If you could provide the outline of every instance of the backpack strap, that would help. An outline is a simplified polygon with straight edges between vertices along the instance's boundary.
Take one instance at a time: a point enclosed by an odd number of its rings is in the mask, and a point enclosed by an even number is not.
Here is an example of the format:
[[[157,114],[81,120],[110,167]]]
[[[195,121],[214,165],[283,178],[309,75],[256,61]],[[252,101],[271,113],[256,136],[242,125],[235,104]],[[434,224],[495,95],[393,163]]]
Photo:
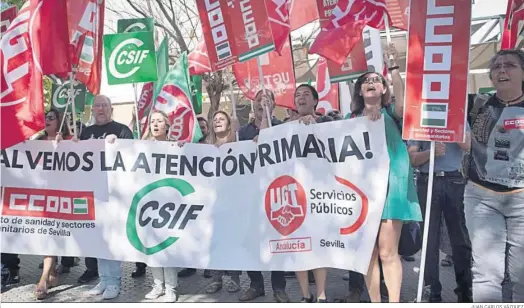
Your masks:
[[[474,99],[474,103],[472,109],[469,114],[471,118],[471,125],[472,127],[481,109],[487,102],[492,96],[488,94],[478,94],[480,95],[476,95]]]

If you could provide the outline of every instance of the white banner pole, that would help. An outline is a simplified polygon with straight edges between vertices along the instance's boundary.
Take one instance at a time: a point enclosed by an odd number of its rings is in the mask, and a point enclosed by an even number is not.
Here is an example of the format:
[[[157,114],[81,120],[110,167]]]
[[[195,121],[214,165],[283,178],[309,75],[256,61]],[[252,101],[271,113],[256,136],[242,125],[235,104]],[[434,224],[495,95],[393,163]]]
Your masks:
[[[233,91],[232,79],[233,73],[231,69],[231,73],[228,77],[228,83],[230,96],[232,107],[232,111],[233,119],[237,120],[236,101]],[[236,141],[239,141],[239,133],[238,129],[235,133],[236,137]]]
[[[137,87],[136,83],[133,83],[134,94],[135,98],[135,102],[134,106],[135,112],[135,124],[137,129],[138,137],[139,135],[138,139],[140,139],[142,138],[141,134],[140,121],[138,117],[138,100]]]
[[[259,55],[257,58],[257,64],[259,73],[259,77],[260,81],[261,89],[263,92],[263,94],[265,94],[264,79],[263,75],[263,71]],[[271,127],[272,125],[271,121],[272,119],[271,114],[267,105],[265,109],[268,121],[268,126]]]
[[[435,142],[431,141],[430,153],[429,170],[429,175],[427,189],[426,208],[425,206],[424,224],[423,237],[421,255],[421,260],[419,272],[418,288],[417,295],[417,303],[420,303],[422,300],[422,296],[424,285],[424,278],[426,259],[429,228],[430,217],[431,213],[431,206],[433,185],[434,173],[435,149]]]
[[[77,123],[76,114],[75,102],[74,93],[74,73],[75,69],[74,67],[70,73],[69,96],[71,100],[72,115],[73,121],[73,126],[74,138],[78,138],[77,132],[77,128],[76,121]]]

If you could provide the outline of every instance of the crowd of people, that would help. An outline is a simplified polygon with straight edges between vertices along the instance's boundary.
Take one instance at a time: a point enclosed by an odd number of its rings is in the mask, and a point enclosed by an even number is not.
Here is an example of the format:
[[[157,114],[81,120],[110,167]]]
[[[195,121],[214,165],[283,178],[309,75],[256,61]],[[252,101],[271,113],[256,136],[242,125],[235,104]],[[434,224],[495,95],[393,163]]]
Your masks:
[[[432,202],[430,221],[423,221],[429,177],[430,143],[412,140],[405,142],[401,135],[404,104],[404,84],[395,60],[390,62],[391,84],[381,74],[370,72],[363,74],[356,80],[352,100],[352,112],[343,119],[339,111],[334,111],[322,116],[315,111],[319,98],[315,88],[307,84],[297,86],[294,97],[294,108],[283,121],[269,115],[273,114],[275,98],[271,91],[259,90],[253,103],[253,115],[248,124],[241,127],[236,119],[223,111],[214,112],[210,124],[204,117],[197,118],[204,136],[200,142],[217,146],[236,141],[251,140],[256,142],[260,130],[297,120],[307,125],[367,116],[372,122],[384,118],[388,153],[390,161],[389,183],[380,227],[367,274],[349,272],[349,295],[347,301],[358,301],[365,286],[372,302],[399,302],[403,276],[399,244],[404,224],[415,222],[429,225],[426,266],[424,279],[429,302],[442,302],[442,288],[439,278],[439,253],[442,225],[446,227],[451,248],[447,250],[446,265],[454,265],[457,302],[503,302],[503,288],[509,288],[512,302],[524,302],[524,263],[519,260],[524,254],[524,52],[520,50],[499,51],[493,58],[489,67],[489,76],[496,90],[494,95],[470,95],[466,140],[462,143],[436,143]],[[100,95],[95,98],[92,108],[95,123],[81,131],[77,141],[65,127],[60,131],[62,114],[54,110],[47,112],[45,133],[41,136],[42,140],[71,139],[76,142],[89,139],[104,139],[111,143],[118,139],[133,139],[133,134],[126,125],[113,121],[111,102],[108,97]],[[290,302],[286,289],[286,279],[293,275],[298,280],[302,297],[301,302],[326,302],[327,267],[293,273],[278,271],[271,272],[272,293],[276,302]],[[121,280],[121,261],[85,258],[86,271],[77,281],[84,284],[99,278],[98,284],[88,293],[110,299],[119,296]],[[206,269],[203,275],[211,280],[205,291],[210,294],[220,291],[223,286],[223,275],[231,276],[226,287],[227,292],[240,292],[239,301],[249,301],[266,294],[262,272],[247,271],[251,284],[244,290],[240,290],[240,271],[225,271]],[[154,299],[164,296],[165,302],[175,302],[178,298],[178,277],[185,277],[195,274],[196,269],[159,268],[151,267],[154,284],[146,299]],[[57,257],[45,256],[42,274],[35,293],[38,299],[46,298],[48,290],[58,284],[58,275],[75,266],[75,257],[61,257],[61,264],[57,267]],[[170,121],[168,115],[160,111],[152,111],[147,131],[143,139],[165,142],[176,142],[182,147],[184,143],[169,139]],[[2,254],[3,273],[2,286],[19,282],[19,257],[13,254]],[[137,263],[133,278],[146,274],[146,264]],[[397,54],[394,46],[390,45],[386,54],[396,59]],[[316,294],[310,292],[310,283],[315,283]],[[410,262],[413,256],[401,256]]]

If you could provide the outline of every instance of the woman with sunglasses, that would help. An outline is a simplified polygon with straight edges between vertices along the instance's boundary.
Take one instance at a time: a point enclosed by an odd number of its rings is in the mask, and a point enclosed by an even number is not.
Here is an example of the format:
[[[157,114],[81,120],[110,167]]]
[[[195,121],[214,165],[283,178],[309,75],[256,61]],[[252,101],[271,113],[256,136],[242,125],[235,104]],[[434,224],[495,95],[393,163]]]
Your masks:
[[[384,279],[387,287],[390,302],[399,302],[402,279],[402,264],[398,252],[398,248],[402,227],[405,222],[416,221],[423,221],[414,182],[414,174],[411,166],[408,152],[397,124],[402,119],[404,103],[404,88],[398,65],[396,63],[397,53],[394,45],[390,43],[386,56],[392,57],[390,71],[392,76],[393,90],[397,103],[391,103],[391,95],[389,85],[383,76],[377,73],[369,72],[362,75],[356,80],[353,98],[352,113],[345,118],[351,118],[367,116],[374,122],[384,116],[386,140],[390,162],[390,169],[388,181],[388,189],[377,240],[370,263],[366,279],[369,295],[372,302],[381,302],[379,257],[382,265]]]

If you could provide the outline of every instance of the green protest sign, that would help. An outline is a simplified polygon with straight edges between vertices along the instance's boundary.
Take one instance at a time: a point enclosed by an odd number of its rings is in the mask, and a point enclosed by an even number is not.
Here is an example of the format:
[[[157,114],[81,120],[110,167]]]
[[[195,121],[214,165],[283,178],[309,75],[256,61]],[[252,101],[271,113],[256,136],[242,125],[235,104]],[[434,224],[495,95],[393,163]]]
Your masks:
[[[140,18],[138,19],[121,19],[117,21],[117,33],[140,32],[154,32],[154,23],[153,18]]]
[[[108,82],[109,85],[157,81],[157,69],[154,40],[153,32],[131,32],[129,33],[124,33],[104,35],[104,50]]]
[[[71,91],[70,86],[70,80],[64,80],[61,84],[53,83],[52,86],[52,92],[51,97],[52,107],[56,109],[61,112],[65,111],[68,101],[68,96]],[[86,99],[86,86],[79,82],[75,80],[73,82],[73,89],[72,93],[74,97],[75,109],[77,113],[84,111]],[[67,112],[71,112],[72,106],[67,107]]]

